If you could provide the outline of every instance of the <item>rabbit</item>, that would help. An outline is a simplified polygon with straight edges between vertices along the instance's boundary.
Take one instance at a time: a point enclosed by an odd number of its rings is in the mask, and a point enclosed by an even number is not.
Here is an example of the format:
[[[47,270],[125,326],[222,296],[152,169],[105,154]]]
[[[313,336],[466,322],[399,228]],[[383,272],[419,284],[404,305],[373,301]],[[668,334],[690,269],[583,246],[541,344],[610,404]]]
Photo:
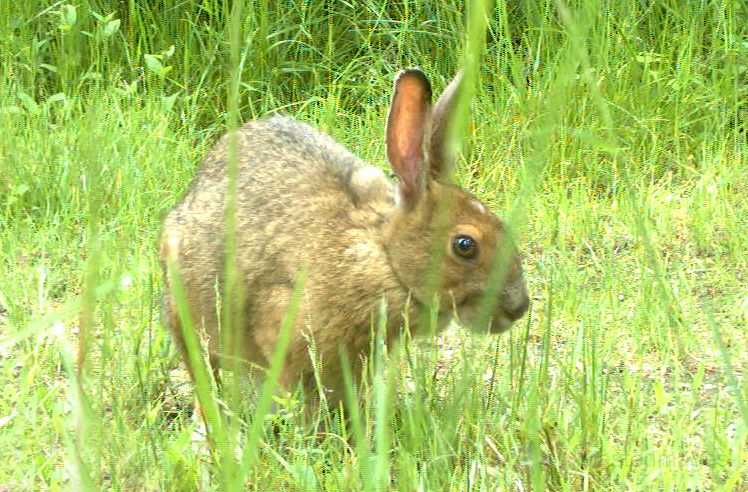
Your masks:
[[[420,311],[434,299],[424,286],[437,229],[440,205],[446,204],[446,236],[436,239],[442,250],[440,276],[436,290],[439,300],[438,325],[441,330],[455,315],[463,325],[474,323],[499,248],[511,252],[502,286],[496,290],[495,309],[486,326],[473,326],[477,331],[503,332],[526,313],[529,303],[520,260],[504,223],[476,198],[450,182],[448,173],[454,161],[445,144],[447,128],[454,109],[461,75],[451,82],[432,108],[431,83],[420,69],[409,68],[396,75],[386,129],[386,154],[396,179],[394,184],[379,168],[368,165],[330,137],[293,118],[276,115],[250,121],[236,131],[238,166],[235,199],[235,271],[241,280],[241,297],[235,352],[248,367],[268,368],[299,272],[306,266],[308,272],[279,382],[282,388],[291,389],[300,382],[304,392],[317,387],[309,348],[312,340],[321,366],[319,375],[333,405],[344,396],[341,345],[348,352],[354,376],[370,348],[373,321],[385,305],[387,340],[397,336],[406,315],[412,328],[417,328]],[[206,341],[212,366],[223,365],[219,321],[224,272],[230,138],[227,134],[212,148],[182,200],[167,214],[161,238],[162,265],[176,269],[193,324]],[[167,274],[165,303],[167,323],[180,349],[186,350],[173,287]]]

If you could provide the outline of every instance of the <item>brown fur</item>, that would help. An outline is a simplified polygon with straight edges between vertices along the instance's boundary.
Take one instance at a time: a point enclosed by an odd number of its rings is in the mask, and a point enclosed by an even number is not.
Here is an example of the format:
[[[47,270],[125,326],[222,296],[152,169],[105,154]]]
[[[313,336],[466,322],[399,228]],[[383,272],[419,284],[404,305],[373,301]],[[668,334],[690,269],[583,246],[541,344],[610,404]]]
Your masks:
[[[432,122],[429,82],[421,72],[410,68],[397,77],[387,132],[388,156],[401,183],[395,187],[378,169],[370,167],[330,138],[294,119],[278,116],[248,122],[238,132],[238,174],[236,204],[236,266],[243,288],[239,354],[245,361],[267,368],[299,272],[306,263],[309,271],[282,375],[282,384],[288,389],[300,378],[307,389],[314,378],[308,350],[310,336],[314,339],[322,365],[323,383],[333,390],[341,390],[339,347],[344,346],[355,364],[369,350],[372,322],[383,298],[387,301],[388,338],[397,332],[405,315],[415,324],[420,308],[429,302],[421,284],[427,275],[440,204],[448,203],[447,237],[439,240],[444,244],[439,291],[442,326],[450,319],[454,307],[461,321],[471,322],[483,294],[495,252],[507,238],[502,222],[466,192],[450,184],[445,174],[451,163],[441,161],[446,153],[440,148],[458,80],[437,104]],[[172,259],[183,284],[187,303],[195,325],[206,335],[214,364],[221,364],[216,292],[222,292],[225,251],[225,217],[228,185],[227,166],[229,139],[225,136],[210,152],[185,197],[167,214],[162,237],[163,260]],[[490,330],[503,331],[526,311],[528,302],[518,258],[509,267]],[[453,235],[466,233],[478,240],[478,257],[469,261],[456,256],[451,247]],[[167,284],[167,318],[177,342],[184,351],[182,330],[171,288]]]

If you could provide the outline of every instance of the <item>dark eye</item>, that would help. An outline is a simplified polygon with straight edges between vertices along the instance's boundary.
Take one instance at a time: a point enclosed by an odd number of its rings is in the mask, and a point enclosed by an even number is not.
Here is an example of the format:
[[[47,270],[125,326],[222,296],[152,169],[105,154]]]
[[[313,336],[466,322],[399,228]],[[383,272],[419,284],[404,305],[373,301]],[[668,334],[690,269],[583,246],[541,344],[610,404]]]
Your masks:
[[[455,254],[460,257],[466,259],[474,259],[477,253],[477,243],[473,238],[467,235],[458,235],[453,238],[452,244],[452,248]]]

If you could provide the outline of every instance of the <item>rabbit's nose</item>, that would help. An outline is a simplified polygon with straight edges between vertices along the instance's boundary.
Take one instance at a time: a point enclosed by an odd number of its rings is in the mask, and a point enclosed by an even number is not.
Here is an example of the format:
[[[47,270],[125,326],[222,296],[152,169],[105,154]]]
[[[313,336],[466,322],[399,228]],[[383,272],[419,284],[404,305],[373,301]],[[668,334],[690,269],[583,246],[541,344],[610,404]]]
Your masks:
[[[529,297],[524,282],[520,277],[506,286],[502,294],[502,307],[505,314],[511,321],[515,321],[522,317],[527,312],[529,305]]]
[[[516,299],[512,299],[513,302],[505,303],[504,309],[507,316],[513,321],[520,319],[527,311],[529,306],[529,299],[528,295],[523,291],[522,294]]]

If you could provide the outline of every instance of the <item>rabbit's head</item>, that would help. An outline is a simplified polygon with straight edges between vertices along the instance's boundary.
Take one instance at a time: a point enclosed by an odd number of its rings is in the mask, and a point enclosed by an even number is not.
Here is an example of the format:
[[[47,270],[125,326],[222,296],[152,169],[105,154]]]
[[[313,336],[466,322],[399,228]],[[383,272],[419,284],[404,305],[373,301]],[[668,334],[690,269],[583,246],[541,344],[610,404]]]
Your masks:
[[[396,77],[386,132],[387,157],[400,182],[396,193],[397,209],[386,226],[385,241],[390,263],[400,282],[411,291],[416,301],[424,305],[430,305],[434,294],[438,294],[441,312],[452,311],[461,323],[476,331],[502,332],[527,311],[529,302],[524,283],[520,261],[506,225],[476,198],[451,183],[449,177],[453,159],[446,144],[448,127],[454,110],[461,78],[460,74],[450,83],[433,107],[431,103],[431,86],[425,75],[418,69],[406,69]]]

